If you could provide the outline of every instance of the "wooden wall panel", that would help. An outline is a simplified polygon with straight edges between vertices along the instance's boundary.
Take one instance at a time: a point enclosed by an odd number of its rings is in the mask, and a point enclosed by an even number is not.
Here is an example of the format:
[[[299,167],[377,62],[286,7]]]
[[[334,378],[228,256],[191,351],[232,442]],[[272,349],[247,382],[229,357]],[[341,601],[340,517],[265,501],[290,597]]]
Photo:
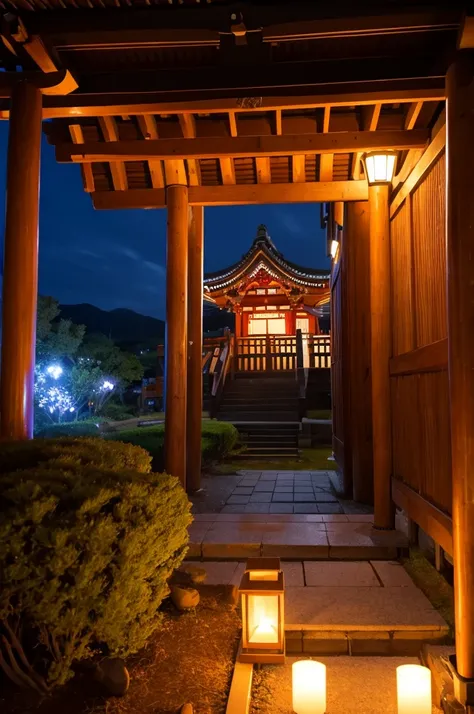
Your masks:
[[[409,196],[394,218],[391,223],[391,260],[392,280],[391,284],[392,308],[392,352],[394,356],[413,350],[415,346],[413,291],[412,276],[411,201]]]
[[[412,195],[412,212],[414,267],[413,281],[415,294],[416,345],[420,347],[441,339],[447,336],[446,298],[446,253],[445,222],[445,156],[443,155],[434,165],[428,175]]]

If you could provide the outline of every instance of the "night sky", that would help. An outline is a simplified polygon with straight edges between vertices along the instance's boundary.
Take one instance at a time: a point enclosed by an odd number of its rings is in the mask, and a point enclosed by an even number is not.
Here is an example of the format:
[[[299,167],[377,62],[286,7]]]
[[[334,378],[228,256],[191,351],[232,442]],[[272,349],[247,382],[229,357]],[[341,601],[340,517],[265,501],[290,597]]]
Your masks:
[[[40,225],[39,289],[41,294],[53,296],[63,303],[90,303],[107,310],[120,307],[126,307],[147,315],[165,318],[165,266],[166,210],[94,211],[89,197],[83,190],[79,167],[56,164],[53,149],[43,137]],[[320,228],[319,205],[307,204],[205,208],[205,271],[216,271],[240,259],[255,237],[258,224],[264,223],[277,247],[289,260],[311,267],[329,268],[324,236]],[[3,234],[8,121],[0,123],[0,174],[1,228]]]

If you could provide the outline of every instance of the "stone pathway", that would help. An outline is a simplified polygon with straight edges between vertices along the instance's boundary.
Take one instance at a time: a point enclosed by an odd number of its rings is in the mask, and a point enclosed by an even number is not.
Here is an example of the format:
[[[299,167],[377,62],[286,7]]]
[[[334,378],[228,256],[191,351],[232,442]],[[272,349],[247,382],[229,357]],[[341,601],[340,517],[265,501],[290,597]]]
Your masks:
[[[333,492],[328,472],[324,471],[243,471],[238,473],[241,477],[237,484],[228,497],[222,512],[227,513],[285,514],[342,514],[344,510]]]

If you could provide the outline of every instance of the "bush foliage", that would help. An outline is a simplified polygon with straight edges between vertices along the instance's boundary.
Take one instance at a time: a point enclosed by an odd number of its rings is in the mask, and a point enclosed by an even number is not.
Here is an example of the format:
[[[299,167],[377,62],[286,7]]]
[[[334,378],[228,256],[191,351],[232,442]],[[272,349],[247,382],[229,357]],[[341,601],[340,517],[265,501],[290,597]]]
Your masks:
[[[2,446],[0,453],[0,571],[2,582],[0,594],[0,625],[8,641],[15,626],[24,634],[23,648],[34,667],[32,680],[47,682],[44,687],[62,683],[70,676],[72,664],[98,651],[124,656],[141,648],[160,622],[158,608],[168,593],[168,578],[184,557],[188,540],[187,529],[191,521],[190,504],[177,479],[169,475],[150,473],[150,456],[139,447],[95,439],[61,439]],[[13,471],[13,461],[21,467]]]
[[[235,446],[238,440],[238,432],[231,423],[214,421],[202,421],[202,454],[204,464],[225,458]],[[164,424],[146,427],[139,427],[103,434],[107,440],[120,441],[140,446],[151,454],[153,461],[153,468],[158,471],[164,468]]]
[[[83,420],[75,422],[51,423],[44,426],[35,432],[35,436],[39,438],[58,438],[62,436],[97,436],[100,432],[100,424],[98,419],[94,420]]]

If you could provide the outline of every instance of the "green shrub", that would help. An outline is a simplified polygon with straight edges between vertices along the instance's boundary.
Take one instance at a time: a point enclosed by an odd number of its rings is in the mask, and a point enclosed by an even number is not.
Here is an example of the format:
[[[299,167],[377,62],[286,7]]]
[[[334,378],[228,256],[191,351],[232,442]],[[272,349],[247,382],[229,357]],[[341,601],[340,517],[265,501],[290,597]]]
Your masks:
[[[65,682],[71,674],[71,665],[95,652],[123,656],[138,651],[160,623],[158,608],[168,593],[168,578],[184,557],[188,540],[187,529],[191,521],[189,502],[177,479],[169,475],[132,471],[112,471],[90,464],[79,469],[73,458],[71,467],[53,468],[50,461],[44,460],[37,467],[0,475],[0,569],[2,580],[0,595],[0,619],[8,639],[10,633],[8,621],[13,612],[23,634],[24,651],[34,668],[33,679],[51,686]],[[85,440],[85,449],[100,443],[108,451],[120,450],[120,444],[109,444],[96,440]]]
[[[35,435],[38,438],[57,438],[63,436],[98,436],[100,433],[100,423],[97,421],[88,420],[86,421],[69,422],[57,424],[50,424],[37,431]]]
[[[150,454],[145,450],[127,443],[111,443],[99,438],[81,438],[65,437],[58,439],[36,439],[25,442],[6,442],[0,443],[0,473],[6,473],[26,469],[33,469],[39,466],[44,469],[66,468],[71,471],[79,471],[86,466],[92,466],[102,469],[119,471],[128,469],[146,473],[151,471],[151,461]]]
[[[104,434],[104,438],[108,440],[121,441],[139,446],[151,453],[153,470],[162,470],[164,466],[164,424],[145,427],[138,427]],[[202,451],[203,463],[207,463],[225,458],[235,446],[238,440],[238,432],[231,423],[214,421],[202,421]]]
[[[119,404],[111,402],[107,402],[101,410],[101,415],[113,421],[122,421],[133,418],[134,414],[134,410],[128,408],[122,404]]]

